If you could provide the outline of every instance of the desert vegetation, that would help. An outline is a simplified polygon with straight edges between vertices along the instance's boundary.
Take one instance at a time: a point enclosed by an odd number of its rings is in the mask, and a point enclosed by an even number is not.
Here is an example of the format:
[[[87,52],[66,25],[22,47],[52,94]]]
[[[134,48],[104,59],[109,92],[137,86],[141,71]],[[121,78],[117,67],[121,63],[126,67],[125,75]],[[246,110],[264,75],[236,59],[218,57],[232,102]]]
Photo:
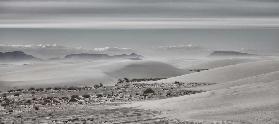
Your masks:
[[[126,104],[135,101],[162,99],[172,97],[176,97],[184,95],[189,95],[204,92],[202,91],[188,90],[189,86],[198,86],[199,82],[195,84],[191,83],[176,82],[169,84],[159,83],[149,84],[138,82],[136,81],[158,80],[156,79],[130,79],[126,78],[122,79],[119,79],[114,86],[105,86],[101,83],[89,86],[76,87],[78,86],[62,87],[32,88],[24,89],[13,89],[0,93],[0,104],[1,102],[0,113],[1,116],[0,121],[4,123],[17,122],[20,120],[24,122],[32,121],[31,122],[37,121],[58,122],[64,123],[68,122],[87,123],[102,123],[106,121],[106,119],[97,118],[97,116],[104,116],[108,114],[111,116],[115,116],[119,114],[124,116],[122,121],[125,122],[135,123],[140,122],[164,123],[171,122],[175,123],[179,121],[169,120],[158,116],[160,112],[140,110],[129,108],[119,108],[119,104]],[[62,116],[66,113],[71,113],[76,107],[79,108],[78,112],[72,115],[66,115],[70,117],[67,117]],[[76,117],[73,115],[79,115],[87,112],[91,113],[84,117]],[[110,117],[110,122],[121,122],[114,117]],[[97,106],[106,108],[98,111]],[[40,118],[35,114],[40,113]],[[99,115],[93,112],[99,112]],[[52,116],[54,114],[57,116]]]

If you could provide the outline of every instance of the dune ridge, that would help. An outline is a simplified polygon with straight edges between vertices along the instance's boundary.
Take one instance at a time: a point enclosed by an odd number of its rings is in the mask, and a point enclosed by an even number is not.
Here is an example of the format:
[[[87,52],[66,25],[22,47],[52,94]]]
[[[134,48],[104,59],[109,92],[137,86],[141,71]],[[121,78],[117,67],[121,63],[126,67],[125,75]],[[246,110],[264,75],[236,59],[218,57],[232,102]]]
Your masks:
[[[160,81],[165,82],[170,82],[175,80],[184,81],[191,79],[191,81],[203,81],[208,80],[218,82],[216,84],[199,88],[208,91],[206,92],[188,96],[184,96],[160,100],[150,101],[135,103],[126,106],[146,109],[161,110],[167,117],[179,119],[187,121],[191,120],[201,122],[212,122],[226,120],[231,120],[235,122],[259,124],[272,124],[279,123],[279,80],[278,76],[279,74],[278,61],[261,61],[257,62],[246,63],[235,65],[218,68],[207,71],[180,76]],[[223,78],[218,78],[221,74],[227,76],[237,74],[226,80]],[[208,75],[205,79],[200,77]]]
[[[161,80],[161,82],[170,82],[179,81],[186,82],[184,81],[193,82],[200,82],[215,83],[219,83],[237,80],[243,78],[254,76],[271,72],[279,70],[279,62],[277,61],[269,60],[265,60],[263,61],[251,62],[233,65],[229,65],[229,66],[215,68],[207,71],[203,71],[198,73],[193,73],[180,76],[174,77],[167,79]]]

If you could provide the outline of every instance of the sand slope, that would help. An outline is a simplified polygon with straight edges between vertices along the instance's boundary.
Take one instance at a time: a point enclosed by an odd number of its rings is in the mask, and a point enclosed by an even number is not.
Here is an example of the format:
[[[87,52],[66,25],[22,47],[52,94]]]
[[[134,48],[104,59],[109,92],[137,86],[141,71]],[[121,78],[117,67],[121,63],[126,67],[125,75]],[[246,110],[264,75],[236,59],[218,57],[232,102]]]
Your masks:
[[[90,85],[98,83],[111,84],[117,79],[126,77],[131,78],[166,78],[174,76],[182,75],[186,73],[184,70],[178,69],[170,65],[164,63],[151,61],[143,61],[121,60],[113,60],[111,61],[77,61],[47,62],[35,63],[35,64],[12,67],[5,68],[6,71],[0,71],[0,81],[5,82],[5,84],[13,86],[23,86],[50,85],[77,85],[81,84],[86,85]]]
[[[230,81],[232,81],[248,77],[268,73],[279,70],[279,61],[275,61],[269,60],[267,61],[262,61],[245,63],[241,64],[233,65],[222,67],[217,68],[206,71],[204,71],[197,73],[186,74],[186,75],[175,77],[164,80],[161,81],[163,82],[170,82],[179,81],[188,82],[186,81],[195,82],[203,82],[216,83],[220,83]]]
[[[26,85],[30,86],[43,85],[50,85],[48,84],[54,85],[75,84],[75,83],[80,84],[89,82],[89,80],[101,81],[107,78],[105,74],[100,70],[95,68],[102,65],[98,62],[91,62],[93,63],[85,62],[81,62],[83,63],[78,62],[74,63],[62,62],[49,62],[45,62],[43,63],[37,63],[32,65],[20,66],[13,68],[6,73],[1,73],[0,76],[0,80],[6,82],[10,85],[17,86]],[[94,68],[96,69],[91,69]]]
[[[278,118],[279,110],[279,81],[273,81],[275,82],[264,83],[260,83],[252,85],[245,85],[237,87],[233,87],[229,89],[226,89],[210,91],[200,94],[188,96],[185,96],[167,99],[147,102],[135,103],[129,106],[137,107],[141,108],[148,109],[160,110],[166,113],[166,117],[167,116],[184,120],[208,120],[212,121],[229,120],[233,120],[237,121],[257,123],[261,124],[266,123],[272,123],[279,122]]]
[[[209,90],[214,90],[218,89],[234,87],[234,86],[249,85],[253,85],[255,83],[266,83],[274,81],[279,80],[279,71],[274,71],[276,72],[272,72],[264,74],[253,76],[237,80],[233,81],[226,82],[224,83],[219,83],[214,85],[210,85],[201,87],[194,88],[196,89]]]
[[[179,97],[167,99],[144,102],[134,103],[126,106],[148,109],[161,110],[166,116],[184,120],[202,121],[211,122],[225,120],[232,120],[236,122],[241,122],[257,124],[274,124],[279,123],[279,74],[278,61],[260,61],[262,62],[257,62],[242,64],[220,68],[209,71],[186,75],[175,78],[170,78],[171,80],[192,79],[192,81],[203,81],[208,80],[217,82],[219,83],[208,87],[203,87],[199,88],[208,91],[200,94]],[[227,81],[221,76],[227,76]],[[170,81],[169,79],[164,81]]]
[[[211,69],[219,67],[224,67],[226,66],[239,64],[244,63],[256,61],[258,60],[255,58],[233,58],[229,59],[215,59],[206,61],[199,64],[193,65],[187,68],[192,69]]]

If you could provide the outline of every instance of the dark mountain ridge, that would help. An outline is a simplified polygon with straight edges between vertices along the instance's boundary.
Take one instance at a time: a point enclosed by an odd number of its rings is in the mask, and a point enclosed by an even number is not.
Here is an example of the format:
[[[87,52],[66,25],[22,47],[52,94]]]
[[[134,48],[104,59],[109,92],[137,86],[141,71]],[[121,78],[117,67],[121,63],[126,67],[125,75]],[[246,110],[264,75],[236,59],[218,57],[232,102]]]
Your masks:
[[[144,56],[139,55],[135,53],[127,54],[116,55],[100,54],[93,54],[85,53],[81,53],[79,54],[70,54],[65,56],[64,58],[67,59],[130,59],[137,60],[135,59],[140,59]]]
[[[242,52],[234,51],[216,51],[212,52],[209,56],[255,56],[255,54],[251,54]]]
[[[17,61],[32,60],[36,60],[39,59],[31,55],[25,54],[24,52],[20,51],[14,51],[10,52],[0,52],[0,61]]]

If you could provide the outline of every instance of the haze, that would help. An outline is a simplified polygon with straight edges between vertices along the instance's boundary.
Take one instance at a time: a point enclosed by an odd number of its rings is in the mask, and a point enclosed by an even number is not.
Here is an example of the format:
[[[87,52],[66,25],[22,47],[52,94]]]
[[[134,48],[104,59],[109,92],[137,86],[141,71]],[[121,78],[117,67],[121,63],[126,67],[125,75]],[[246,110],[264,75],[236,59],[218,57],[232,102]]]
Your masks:
[[[144,123],[195,123],[210,124],[214,123],[243,124],[279,124],[279,15],[279,0],[0,0],[0,122],[7,123]]]

